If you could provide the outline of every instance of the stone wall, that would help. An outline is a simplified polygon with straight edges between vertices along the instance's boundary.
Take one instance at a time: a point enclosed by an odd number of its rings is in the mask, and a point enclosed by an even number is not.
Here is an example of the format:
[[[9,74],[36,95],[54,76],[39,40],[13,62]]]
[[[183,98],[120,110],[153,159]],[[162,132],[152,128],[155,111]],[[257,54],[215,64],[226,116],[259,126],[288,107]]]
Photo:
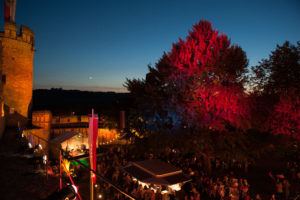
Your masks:
[[[1,79],[3,79],[2,74],[2,67],[1,58],[0,60],[0,140],[2,137],[4,132],[5,126],[4,109],[3,90],[4,80]],[[2,43],[0,40],[0,58],[2,54],[2,47],[1,49]]]
[[[5,121],[4,117],[0,117],[0,140],[2,138],[5,128]]]
[[[61,116],[53,116],[52,118],[52,122],[50,123],[55,124],[73,123],[78,123],[83,122],[88,123],[89,121],[88,115],[63,115]]]
[[[5,77],[5,86],[3,90],[3,95],[5,104],[6,116],[6,122],[7,126],[18,126],[26,124],[28,116],[30,109],[32,99],[33,79],[33,67],[34,45],[34,35],[32,31],[28,27],[22,26],[19,35],[17,25],[11,22],[5,22],[4,27],[4,32],[0,32],[0,40],[2,44],[2,53],[1,58],[2,68],[2,72]]]
[[[44,111],[33,111],[32,114],[32,125],[37,126],[43,129],[49,130],[51,129],[51,125],[52,115],[51,111],[47,110],[42,110]]]

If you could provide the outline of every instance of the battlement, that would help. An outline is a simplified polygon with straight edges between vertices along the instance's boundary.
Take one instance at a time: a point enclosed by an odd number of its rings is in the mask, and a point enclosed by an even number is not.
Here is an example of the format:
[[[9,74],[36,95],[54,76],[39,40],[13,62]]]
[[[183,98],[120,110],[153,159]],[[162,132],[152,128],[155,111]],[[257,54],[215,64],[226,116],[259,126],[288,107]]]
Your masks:
[[[34,33],[29,27],[22,25],[21,26],[19,35],[18,33],[18,29],[17,24],[16,24],[12,22],[6,21],[4,25],[4,32],[0,32],[0,37],[8,38],[24,42],[30,44],[34,47]]]
[[[2,91],[2,99],[4,100],[5,120],[7,126],[18,126],[21,124],[25,124],[30,113],[32,96],[33,80],[33,67],[34,45],[34,32],[29,28],[22,25],[18,32],[18,26],[13,22],[9,21],[5,21],[4,26],[4,31],[0,33],[1,54],[0,57],[2,77],[4,85]]]

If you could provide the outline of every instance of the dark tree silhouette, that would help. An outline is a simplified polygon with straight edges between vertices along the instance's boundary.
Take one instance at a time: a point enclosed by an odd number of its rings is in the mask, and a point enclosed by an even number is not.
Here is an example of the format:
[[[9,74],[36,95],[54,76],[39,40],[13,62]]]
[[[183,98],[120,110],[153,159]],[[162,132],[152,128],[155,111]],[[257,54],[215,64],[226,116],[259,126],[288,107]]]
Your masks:
[[[253,98],[255,103],[254,111],[255,115],[252,119],[253,124],[257,118],[263,123],[259,123],[259,128],[265,131],[269,131],[275,135],[280,134],[290,135],[294,137],[300,137],[300,127],[299,123],[300,119],[300,42],[295,46],[286,41],[282,46],[277,45],[276,50],[271,52],[269,59],[265,59],[260,62],[258,66],[252,67],[252,71],[254,75],[251,79],[254,86],[253,89],[255,98]],[[259,103],[261,106],[257,106]]]
[[[262,91],[265,93],[270,94],[285,92],[287,92],[292,88],[297,88],[299,91],[300,81],[300,42],[297,43],[297,47],[291,44],[287,41],[281,46],[277,45],[276,50],[271,52],[269,59],[264,59],[260,62],[258,66],[252,67],[252,72],[256,75],[252,78],[252,82],[256,84],[254,89]]]

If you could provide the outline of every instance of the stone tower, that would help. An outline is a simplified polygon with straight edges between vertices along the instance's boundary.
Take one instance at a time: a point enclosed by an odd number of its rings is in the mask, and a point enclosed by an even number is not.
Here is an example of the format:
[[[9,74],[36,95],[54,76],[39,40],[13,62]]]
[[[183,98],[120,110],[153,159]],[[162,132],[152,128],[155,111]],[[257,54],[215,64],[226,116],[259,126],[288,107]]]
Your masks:
[[[12,21],[5,21],[4,26],[4,32],[0,32],[1,53],[0,58],[2,77],[4,85],[3,91],[3,95],[5,111],[6,125],[9,126],[15,126],[27,124],[28,115],[31,107],[33,84],[33,67],[34,45],[34,34],[32,30],[25,26],[21,25],[20,32],[18,32],[18,26]]]

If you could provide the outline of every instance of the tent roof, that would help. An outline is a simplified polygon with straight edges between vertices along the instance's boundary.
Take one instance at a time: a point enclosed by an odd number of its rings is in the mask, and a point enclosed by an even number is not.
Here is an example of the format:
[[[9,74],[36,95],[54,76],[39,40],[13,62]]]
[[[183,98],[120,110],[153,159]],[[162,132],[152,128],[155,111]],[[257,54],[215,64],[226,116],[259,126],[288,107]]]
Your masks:
[[[59,143],[63,143],[63,142],[68,140],[72,138],[73,137],[79,133],[76,132],[65,132],[60,135],[51,140],[52,142]]]
[[[174,166],[168,163],[163,162],[160,160],[155,159],[151,160],[147,160],[139,162],[133,162],[128,165],[122,169],[132,176],[138,179],[139,181],[152,184],[161,185],[171,185],[179,183],[187,182],[187,181],[191,180],[189,176],[183,174],[182,170],[181,170]]]
[[[145,171],[146,171],[154,176],[163,176],[167,175],[171,173],[179,173],[183,171],[180,169],[168,163],[162,161],[158,159],[153,159],[149,160],[146,160],[138,162],[134,162],[133,165],[134,165]]]
[[[124,167],[124,169],[125,171],[133,176],[139,180],[143,180],[148,179],[154,176],[152,176],[152,175],[135,166],[133,165],[129,165],[131,166]]]

